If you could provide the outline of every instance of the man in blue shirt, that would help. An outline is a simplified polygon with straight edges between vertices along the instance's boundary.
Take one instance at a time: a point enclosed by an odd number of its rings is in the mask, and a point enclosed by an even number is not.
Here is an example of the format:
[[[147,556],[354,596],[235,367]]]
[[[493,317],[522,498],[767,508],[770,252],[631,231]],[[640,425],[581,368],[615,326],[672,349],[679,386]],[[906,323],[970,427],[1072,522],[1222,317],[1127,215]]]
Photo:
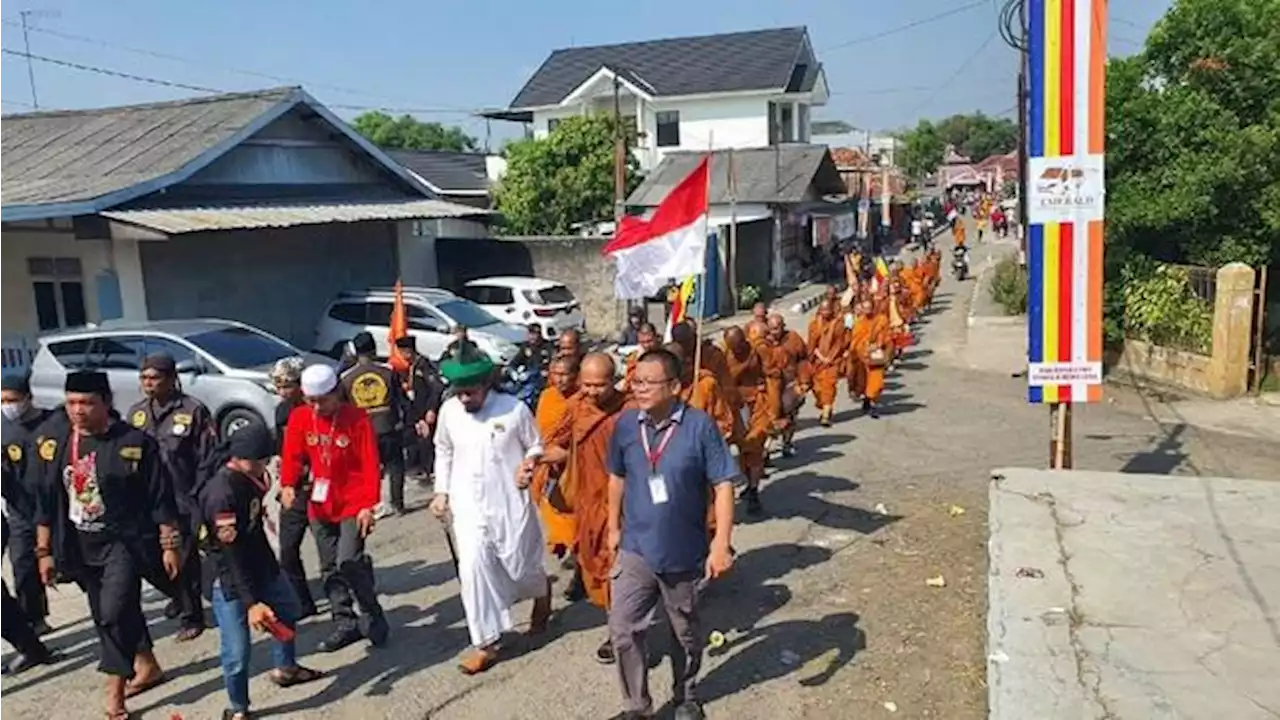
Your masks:
[[[696,609],[700,582],[723,575],[732,565],[730,545],[734,508],[733,481],[740,475],[740,469],[711,416],[679,401],[681,363],[672,353],[658,348],[639,357],[631,384],[638,410],[627,411],[617,424],[609,448],[608,543],[615,556],[609,626],[626,707],[619,720],[650,718],[653,708],[648,686],[645,636],[651,614],[660,598],[681,649],[672,655],[676,720],[699,720],[705,716],[694,694],[704,646]],[[714,492],[716,533],[708,548],[707,502]]]

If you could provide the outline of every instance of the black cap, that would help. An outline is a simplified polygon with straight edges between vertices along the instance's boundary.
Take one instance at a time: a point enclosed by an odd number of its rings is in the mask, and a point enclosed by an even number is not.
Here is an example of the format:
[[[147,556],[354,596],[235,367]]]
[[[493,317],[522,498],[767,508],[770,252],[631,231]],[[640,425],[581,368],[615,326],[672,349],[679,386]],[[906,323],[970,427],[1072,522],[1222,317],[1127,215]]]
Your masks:
[[[154,370],[167,375],[176,375],[176,362],[171,354],[163,352],[148,355],[143,360],[141,366],[141,370]]]
[[[108,377],[104,372],[92,370],[83,370],[70,373],[66,376],[64,391],[68,393],[96,393],[105,399],[111,395],[111,391]]]
[[[406,349],[417,350],[416,341],[416,337],[412,335],[407,334],[401,337],[396,340],[396,347]]]
[[[352,340],[353,351],[357,354],[366,354],[375,352],[376,345],[372,334],[366,331],[362,331],[354,336]]]
[[[23,373],[9,373],[4,375],[0,382],[0,389],[16,392],[26,395],[31,395],[29,374]]]
[[[275,454],[276,446],[270,430],[263,424],[259,422],[252,422],[234,431],[227,440],[228,452],[232,458],[252,460],[266,460]]]

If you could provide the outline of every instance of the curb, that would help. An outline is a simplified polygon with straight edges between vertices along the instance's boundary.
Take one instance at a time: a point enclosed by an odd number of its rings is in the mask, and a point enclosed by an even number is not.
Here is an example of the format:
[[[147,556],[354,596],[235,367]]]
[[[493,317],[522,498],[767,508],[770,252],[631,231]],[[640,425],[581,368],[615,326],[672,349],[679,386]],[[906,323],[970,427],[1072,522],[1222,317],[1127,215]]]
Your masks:
[[[824,287],[822,291],[810,297],[793,304],[790,308],[791,313],[803,314],[816,307],[821,301],[826,292]]]

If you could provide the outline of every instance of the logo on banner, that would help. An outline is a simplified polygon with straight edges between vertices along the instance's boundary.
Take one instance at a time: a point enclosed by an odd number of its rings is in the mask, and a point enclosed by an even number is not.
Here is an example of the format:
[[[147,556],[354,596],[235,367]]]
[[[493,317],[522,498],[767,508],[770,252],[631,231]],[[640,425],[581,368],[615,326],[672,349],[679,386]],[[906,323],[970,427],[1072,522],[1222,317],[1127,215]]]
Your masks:
[[[1033,224],[1094,221],[1103,219],[1105,188],[1104,159],[1103,155],[1078,155],[1063,157],[1033,157],[1028,160],[1029,169],[1028,219]]]

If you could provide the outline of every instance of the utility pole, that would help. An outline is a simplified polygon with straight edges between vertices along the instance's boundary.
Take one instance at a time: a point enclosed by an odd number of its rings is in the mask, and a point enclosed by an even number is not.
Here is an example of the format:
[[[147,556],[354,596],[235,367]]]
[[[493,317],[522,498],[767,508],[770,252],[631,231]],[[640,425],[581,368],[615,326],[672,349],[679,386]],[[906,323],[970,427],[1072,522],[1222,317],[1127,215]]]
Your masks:
[[[626,140],[622,124],[620,96],[620,79],[615,75],[613,81],[613,105],[615,142],[614,155],[614,208],[615,234],[618,226],[625,213],[626,144]]]
[[[39,105],[29,38],[28,23],[29,16],[38,15],[38,11],[30,10],[20,10],[19,12],[26,57],[27,71],[28,75],[32,106],[34,110],[39,110]]]
[[[1025,267],[1027,252],[1026,241],[1027,205],[1028,169],[1027,133],[1028,99],[1027,83],[1028,69],[1028,49],[1025,40],[1018,48],[1020,63],[1017,81],[1018,133],[1018,222],[1019,244],[1019,263]],[[1019,22],[1025,39],[1027,23],[1025,2],[1019,4]]]
[[[729,241],[726,265],[729,294],[732,305],[732,312],[737,310],[739,301],[736,274],[736,259],[738,251],[738,235],[736,209],[737,196],[734,149],[730,147],[727,152],[727,185],[730,209]]]

